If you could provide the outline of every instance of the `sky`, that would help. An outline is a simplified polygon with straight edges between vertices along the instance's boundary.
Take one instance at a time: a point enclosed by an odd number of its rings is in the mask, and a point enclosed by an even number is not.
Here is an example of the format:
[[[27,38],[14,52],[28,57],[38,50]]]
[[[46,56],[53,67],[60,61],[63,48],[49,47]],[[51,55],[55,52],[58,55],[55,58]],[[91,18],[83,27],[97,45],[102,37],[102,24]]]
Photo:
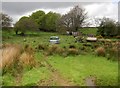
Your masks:
[[[97,18],[97,17],[101,18],[104,17],[108,17],[113,19],[117,21],[118,19],[118,0],[112,0],[114,1],[105,2],[101,1],[103,2],[2,2],[2,12],[8,14],[11,18],[12,16],[13,22],[14,23],[19,20],[22,16],[28,16],[32,14],[32,13],[37,11],[38,10],[42,10],[46,12],[44,13],[48,13],[50,11],[56,12],[62,14],[64,14],[70,11],[70,9],[71,9],[76,5],[78,5],[85,9],[88,14],[89,20],[91,22],[93,22],[93,18]]]

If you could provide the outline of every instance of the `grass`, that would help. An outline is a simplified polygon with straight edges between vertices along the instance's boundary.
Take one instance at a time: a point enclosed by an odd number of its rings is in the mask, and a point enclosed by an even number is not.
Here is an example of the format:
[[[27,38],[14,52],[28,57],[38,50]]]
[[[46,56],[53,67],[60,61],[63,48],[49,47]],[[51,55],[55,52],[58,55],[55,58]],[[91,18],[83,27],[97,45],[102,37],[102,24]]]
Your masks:
[[[97,28],[84,28],[79,30],[81,31],[81,32],[85,34],[92,34],[96,35],[97,31]]]
[[[109,85],[114,86],[118,84],[117,81],[118,83],[117,77],[118,79],[118,64],[116,62],[108,61],[106,58],[102,57],[96,57],[92,55],[87,55],[85,56],[81,55],[74,57],[71,56],[64,58],[60,56],[55,56],[57,55],[49,57],[49,61],[52,65],[55,68],[66,78],[67,78],[73,82],[77,85],[81,86],[85,86],[85,81],[83,80],[91,75],[95,77],[97,77],[97,84],[101,86],[107,86]]]
[[[69,55],[66,57],[61,56],[56,54],[49,56],[48,57],[47,61],[51,64],[54,69],[58,69],[56,70],[66,79],[67,79],[72,82],[76,85],[82,86],[86,85],[84,79],[90,76],[90,75],[96,77],[97,79],[97,85],[106,86],[110,85],[112,86],[117,85],[118,71],[118,63],[115,61],[107,60],[107,58],[103,57],[99,57],[92,54],[94,52],[90,50],[87,50],[91,47],[88,47],[86,52],[88,53],[84,55],[74,55],[76,56]],[[3,44],[7,43],[14,44],[19,44],[23,46],[24,46],[27,44],[28,44],[34,49],[40,44],[46,45],[50,45],[49,40],[50,36],[56,36],[56,35],[60,37],[60,44],[57,45],[60,47],[67,47],[67,49],[70,45],[74,45],[78,48],[80,47],[82,48],[83,43],[75,43],[75,40],[73,36],[61,35],[56,33],[42,32],[33,32],[31,35],[31,32],[27,33],[27,36],[21,37],[23,36],[16,36],[13,32],[9,33],[9,32],[4,31],[2,32],[3,40]],[[41,80],[49,80],[51,76],[52,73],[50,71],[47,67],[38,65],[38,66],[28,71],[28,70],[23,71],[21,79],[19,85],[27,86],[36,85]],[[14,77],[10,74],[6,74],[2,76],[3,82],[5,87],[6,86],[18,85],[17,83],[16,85],[16,77]],[[39,63],[44,65],[45,63],[44,59],[45,57],[43,53],[45,52],[41,51],[36,51],[34,52],[35,56],[35,60]],[[84,30],[82,29],[81,31],[86,34],[92,34],[90,33],[96,34],[96,29],[92,29]],[[54,81],[52,85],[54,85],[58,84]]]
[[[2,85],[5,86],[11,86],[15,85],[15,79],[12,75],[8,73],[9,74],[7,74],[3,76],[2,77]]]
[[[24,73],[24,74],[21,81],[22,81],[21,85],[26,86],[38,85],[37,84],[38,82],[43,79],[49,79],[50,75],[49,76],[50,73],[48,69],[47,71],[47,69],[43,67],[44,68],[35,68],[31,70],[28,72]]]

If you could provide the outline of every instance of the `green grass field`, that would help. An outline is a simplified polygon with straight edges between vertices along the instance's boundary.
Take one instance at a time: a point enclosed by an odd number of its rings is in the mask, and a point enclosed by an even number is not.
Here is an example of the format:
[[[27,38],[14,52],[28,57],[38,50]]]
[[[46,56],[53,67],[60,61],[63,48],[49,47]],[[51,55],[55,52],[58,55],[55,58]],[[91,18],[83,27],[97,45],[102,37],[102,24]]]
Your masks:
[[[81,31],[81,32],[85,34],[92,34],[96,35],[97,31],[97,28],[84,28],[79,30]]]
[[[95,56],[93,52],[88,50],[87,54],[84,54],[73,56],[72,55],[65,57],[58,55],[44,56],[42,51],[36,52],[35,53],[35,59],[43,64],[45,66],[39,66],[32,69],[28,71],[29,70],[24,71],[20,77],[18,75],[18,78],[14,77],[10,74],[6,74],[2,76],[4,86],[14,86],[12,85],[26,86],[39,85],[37,86],[43,85],[56,86],[69,85],[86,86],[86,84],[85,79],[91,76],[94,77],[95,77],[95,81],[96,85],[101,86],[114,86],[118,84],[118,62],[116,61],[107,60],[107,59],[108,58]],[[28,44],[33,48],[34,48],[40,44],[45,44],[50,45],[49,40],[50,36],[56,36],[56,35],[60,37],[60,43],[58,46],[62,47],[66,46],[67,48],[70,44],[74,44],[78,47],[81,47],[82,44],[80,43],[75,43],[75,40],[73,36],[61,35],[56,33],[40,32],[31,32],[27,34],[28,35],[23,37],[21,36],[16,36],[13,32],[9,33],[4,31],[2,32],[3,40],[3,44],[5,43],[20,44],[24,46],[24,45]],[[91,29],[88,30],[91,30],[90,33],[97,33]],[[88,33],[90,31],[86,30],[86,32],[84,29],[84,33]],[[47,64],[48,62],[49,64],[49,65]],[[23,40],[25,39],[26,41]]]

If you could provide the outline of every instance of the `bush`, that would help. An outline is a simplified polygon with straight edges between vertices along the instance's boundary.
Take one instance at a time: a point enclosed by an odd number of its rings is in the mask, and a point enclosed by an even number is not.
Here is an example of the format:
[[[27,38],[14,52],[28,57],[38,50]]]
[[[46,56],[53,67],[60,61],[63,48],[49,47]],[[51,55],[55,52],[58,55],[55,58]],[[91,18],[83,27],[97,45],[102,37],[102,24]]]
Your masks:
[[[40,44],[35,48],[38,50],[46,50],[48,46],[44,44]]]
[[[53,45],[49,47],[47,52],[46,55],[53,55],[55,52],[56,54],[56,52],[59,47],[57,45]]]
[[[69,48],[71,49],[68,49],[68,54],[71,55],[78,55],[79,53],[78,49],[73,48]]]
[[[49,47],[49,48],[45,53],[45,55],[51,55],[56,54],[60,55],[65,56],[66,52],[65,54],[66,51],[67,50],[56,45],[53,45]]]
[[[120,35],[115,37],[118,39],[120,39]]]
[[[69,48],[76,48],[76,46],[74,45],[69,45]]]
[[[96,37],[98,38],[96,39],[102,39],[104,37],[100,35]]]
[[[98,56],[105,56],[105,49],[102,47],[98,47],[95,51]]]
[[[94,48],[98,48],[99,46],[99,44],[94,44]]]
[[[65,51],[65,49],[63,48],[58,47],[55,52],[60,55],[63,55]]]

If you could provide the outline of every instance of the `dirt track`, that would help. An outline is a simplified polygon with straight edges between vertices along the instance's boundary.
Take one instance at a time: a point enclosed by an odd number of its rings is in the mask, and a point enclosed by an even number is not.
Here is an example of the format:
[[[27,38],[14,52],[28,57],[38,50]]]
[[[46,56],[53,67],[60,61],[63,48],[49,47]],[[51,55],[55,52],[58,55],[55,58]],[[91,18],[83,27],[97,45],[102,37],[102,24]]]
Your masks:
[[[73,82],[71,82],[67,79],[63,77],[62,76],[57,70],[53,68],[51,64],[47,61],[47,57],[46,56],[45,61],[47,64],[46,65],[47,69],[51,72],[51,76],[49,80],[43,80],[38,83],[41,85],[46,85],[51,86],[53,82],[54,83],[55,83],[60,86],[76,86],[71,83]]]

